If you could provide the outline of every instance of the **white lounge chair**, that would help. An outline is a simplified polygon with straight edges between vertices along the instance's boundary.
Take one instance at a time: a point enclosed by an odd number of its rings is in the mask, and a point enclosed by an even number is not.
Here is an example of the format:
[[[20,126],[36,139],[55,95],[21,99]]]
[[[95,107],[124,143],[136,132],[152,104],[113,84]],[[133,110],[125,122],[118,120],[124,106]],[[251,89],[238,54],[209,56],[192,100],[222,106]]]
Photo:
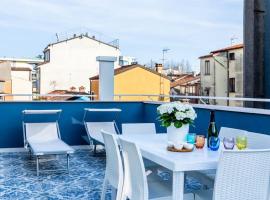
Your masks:
[[[97,145],[101,145],[104,146],[104,141],[101,132],[101,130],[115,134],[117,134],[115,122],[85,122],[85,125],[87,133],[88,139],[94,146],[94,155],[96,155],[96,151]]]
[[[265,150],[255,150],[233,151],[222,151],[216,175],[215,182],[214,190],[208,190],[197,192],[195,200],[211,200],[212,198],[216,200],[243,200],[241,199],[250,200],[268,200],[269,189],[270,173],[270,149]]]
[[[119,134],[119,130],[118,129],[115,121],[113,120],[109,122],[89,122],[86,120],[88,111],[93,113],[96,112],[106,113],[111,112],[121,112],[121,109],[115,108],[106,108],[102,109],[94,108],[86,108],[83,110],[85,110],[83,119],[85,127],[87,133],[87,137],[85,138],[84,136],[83,138],[92,145],[94,146],[94,155],[96,155],[96,153],[97,145],[101,145],[104,146],[104,143],[103,138],[101,132],[101,130],[103,130],[110,133]]]
[[[150,199],[153,200],[167,200],[172,199],[171,194],[172,196],[172,187],[171,189],[172,184],[167,181],[157,180],[155,179],[150,181],[146,174],[140,150],[138,148],[134,143],[120,138],[120,142],[122,149],[124,164],[124,184],[123,191],[122,200],[126,200],[127,198],[131,200],[146,200]],[[184,195],[184,200],[193,200],[194,198],[193,194],[189,193]]]
[[[69,171],[69,155],[74,153],[74,149],[61,140],[60,129],[59,131],[58,121],[61,111],[62,110],[23,110],[23,124],[24,146],[30,151],[30,156],[33,155],[36,157],[36,172],[39,177],[39,160],[41,156],[50,155],[54,155],[65,154],[67,157],[67,171]],[[31,123],[27,121],[25,115],[53,115],[58,114],[58,118],[55,122],[35,123]]]

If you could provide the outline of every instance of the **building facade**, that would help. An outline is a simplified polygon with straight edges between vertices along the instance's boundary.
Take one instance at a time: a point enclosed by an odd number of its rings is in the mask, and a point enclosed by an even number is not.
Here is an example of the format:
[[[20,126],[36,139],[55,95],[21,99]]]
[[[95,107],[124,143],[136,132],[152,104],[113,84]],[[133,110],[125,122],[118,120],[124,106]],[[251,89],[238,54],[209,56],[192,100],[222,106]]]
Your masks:
[[[0,58],[0,73],[2,77],[0,77],[0,80],[2,80],[2,91],[0,91],[0,93],[9,94],[15,94],[32,95],[33,92],[35,88],[35,80],[33,80],[33,70],[37,64],[41,63],[44,61],[40,59],[30,59],[8,58]],[[32,96],[7,96],[3,99],[8,100],[31,100]]]
[[[77,88],[81,87],[85,87],[87,92],[91,91],[90,90],[89,85],[89,75],[93,76],[98,74],[99,64],[96,60],[96,56],[110,56],[117,57],[117,60],[119,60],[120,52],[119,47],[97,40],[93,37],[89,37],[88,35],[82,35],[78,36],[75,36],[69,39],[48,45],[44,51],[44,63],[38,66],[37,71],[37,78],[39,82],[39,94],[46,94],[52,91],[57,90],[67,90],[72,86]],[[119,67],[118,62],[115,63],[115,68]]]
[[[131,65],[136,63],[136,58],[135,57],[127,56],[120,56],[119,59],[119,65],[122,66]]]
[[[166,76],[148,68],[142,65],[134,64],[135,65],[124,66],[115,70],[114,83],[114,95],[141,95],[142,96],[123,96],[120,98],[116,96],[114,100],[133,101],[147,101],[151,100],[158,101],[169,101],[169,98],[161,98],[157,95],[169,95],[170,93],[170,79]],[[91,94],[98,96],[94,99],[98,101],[99,89],[99,76],[95,76],[90,78],[90,82]],[[148,95],[155,95],[157,96],[146,96]]]
[[[235,45],[225,48],[213,51],[209,54],[204,56],[199,57],[200,61],[201,83],[201,96],[222,97],[243,97],[243,52],[244,46],[241,44]],[[209,100],[205,99],[203,100],[210,104],[222,105],[235,106],[243,106],[243,102],[239,101],[217,100]]]
[[[172,80],[171,85],[171,95],[191,96],[199,96],[200,94],[200,75],[190,74],[182,74],[181,77],[175,78],[177,79]],[[190,99],[190,102],[193,103],[198,103],[198,100],[196,99]]]

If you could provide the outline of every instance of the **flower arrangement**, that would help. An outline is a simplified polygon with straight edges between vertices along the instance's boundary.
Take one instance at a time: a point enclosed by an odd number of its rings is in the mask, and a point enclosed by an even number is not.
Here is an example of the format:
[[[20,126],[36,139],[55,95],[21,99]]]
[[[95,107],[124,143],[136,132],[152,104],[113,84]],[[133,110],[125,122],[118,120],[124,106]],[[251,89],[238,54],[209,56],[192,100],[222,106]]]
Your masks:
[[[180,128],[184,125],[188,124],[192,124],[197,116],[196,112],[195,111],[192,106],[188,104],[184,104],[180,102],[170,102],[172,103],[168,103],[160,105],[157,109],[159,117],[159,119],[164,127],[169,127],[173,124],[175,128]]]

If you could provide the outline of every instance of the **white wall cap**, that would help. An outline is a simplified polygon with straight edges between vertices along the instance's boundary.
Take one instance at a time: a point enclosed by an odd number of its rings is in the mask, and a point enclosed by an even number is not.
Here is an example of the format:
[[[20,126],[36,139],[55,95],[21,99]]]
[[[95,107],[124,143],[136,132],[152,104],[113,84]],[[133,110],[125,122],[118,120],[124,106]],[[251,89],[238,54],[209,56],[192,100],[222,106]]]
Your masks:
[[[97,58],[96,56],[96,61],[109,62],[115,62],[117,59],[117,57],[109,56],[98,56]]]

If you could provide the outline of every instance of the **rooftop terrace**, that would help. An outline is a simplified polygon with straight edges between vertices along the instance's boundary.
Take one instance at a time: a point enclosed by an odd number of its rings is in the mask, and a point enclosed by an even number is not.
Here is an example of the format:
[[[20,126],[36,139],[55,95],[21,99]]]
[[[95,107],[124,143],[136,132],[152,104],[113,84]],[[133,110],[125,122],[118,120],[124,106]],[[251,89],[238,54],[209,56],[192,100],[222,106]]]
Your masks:
[[[121,124],[131,122],[135,123],[144,122],[154,122],[159,133],[166,132],[157,120],[156,108],[161,103],[155,102],[36,102],[0,102],[0,132],[1,136],[0,145],[0,199],[7,199],[99,199],[104,175],[105,165],[105,157],[93,157],[91,151],[88,146],[81,137],[86,134],[83,120],[84,108],[122,108],[122,113],[116,116],[115,120],[121,132]],[[62,172],[42,172],[38,178],[35,171],[35,160],[29,158],[29,154],[23,149],[22,111],[26,109],[62,109],[62,114],[59,122],[62,139],[68,144],[76,147],[76,152],[71,156],[70,165],[70,173]],[[232,108],[218,106],[194,105],[198,117],[195,122],[195,126],[191,128],[191,132],[195,132],[201,134],[205,134],[207,129],[209,118],[209,110],[216,109],[216,121],[218,128],[224,126],[248,130],[248,131],[266,134],[270,134],[270,128],[268,125],[270,118],[270,111],[260,109]],[[54,157],[45,160],[41,160],[41,169],[56,169],[64,165],[65,157],[59,156],[56,163]],[[105,121],[112,117],[110,114],[99,113],[87,116],[89,121]],[[198,189],[202,186],[194,179],[188,178],[185,188],[187,190]],[[160,178],[167,179],[170,174],[160,174]],[[106,198],[110,200],[110,189]],[[38,120],[51,120],[46,117]]]

